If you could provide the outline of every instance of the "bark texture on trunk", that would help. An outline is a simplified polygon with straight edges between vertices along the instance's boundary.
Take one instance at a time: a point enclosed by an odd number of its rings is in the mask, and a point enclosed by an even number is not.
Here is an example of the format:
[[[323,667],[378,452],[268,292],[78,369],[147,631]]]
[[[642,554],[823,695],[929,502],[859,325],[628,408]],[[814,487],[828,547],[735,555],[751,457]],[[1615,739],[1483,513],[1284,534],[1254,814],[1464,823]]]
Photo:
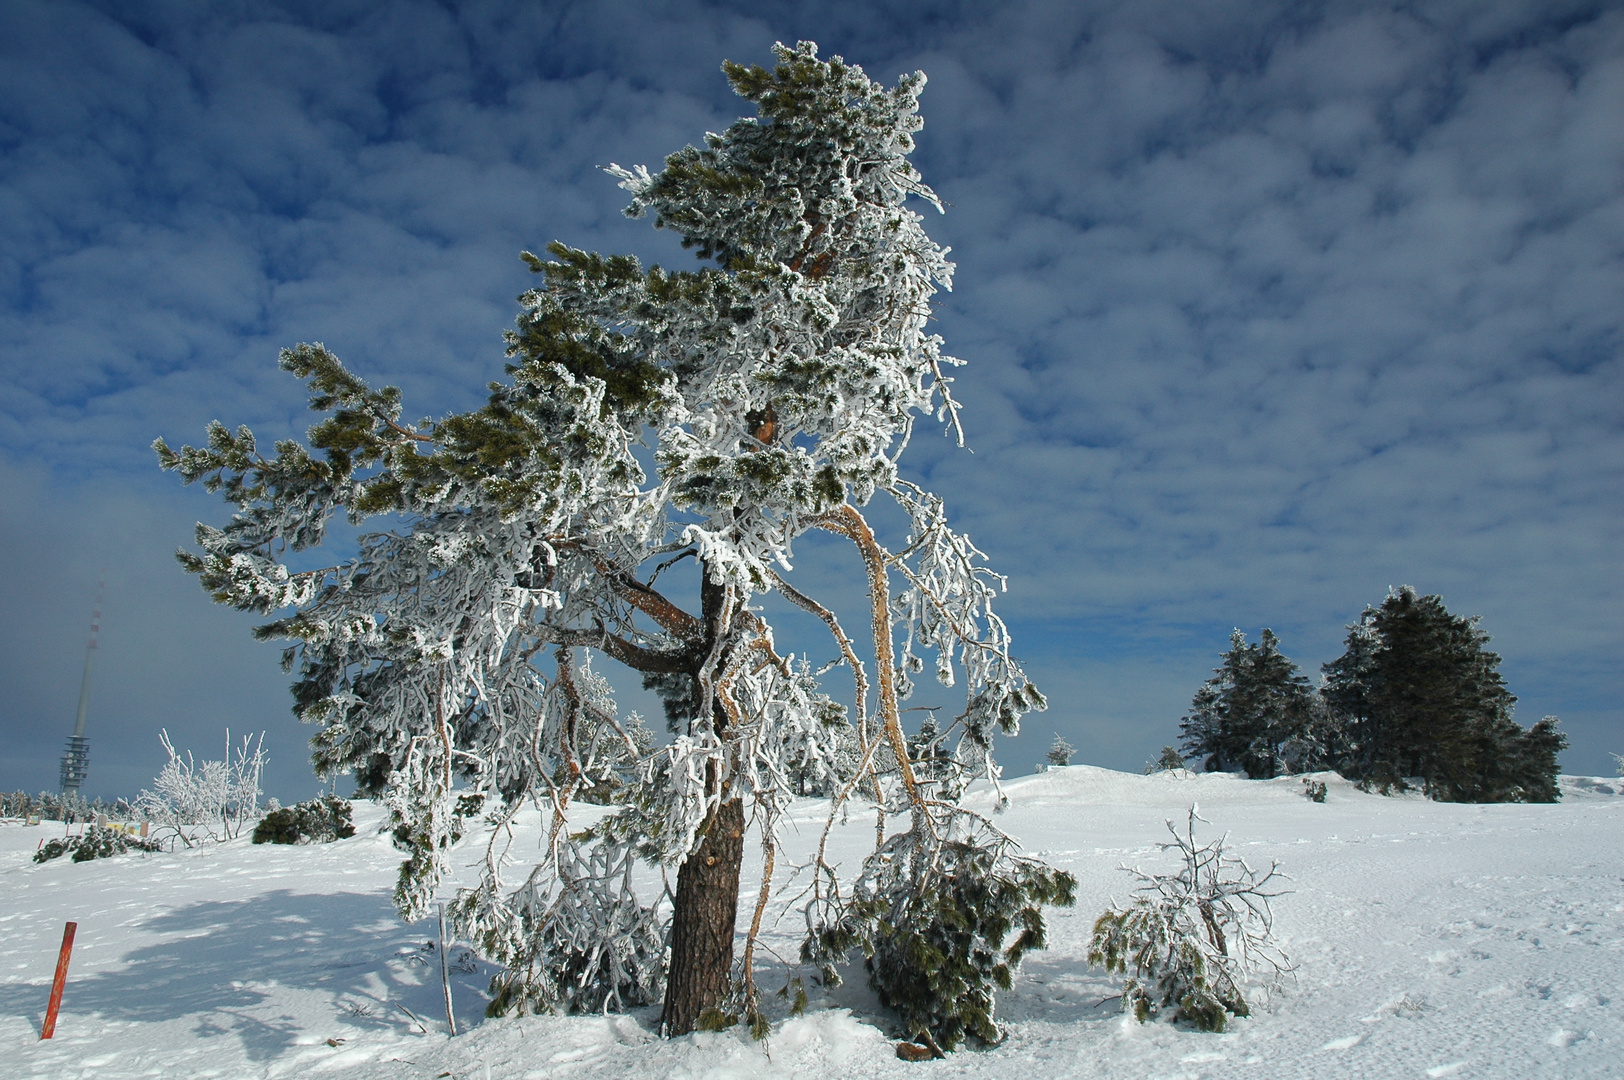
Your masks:
[[[694,1031],[703,1010],[718,1005],[729,991],[745,829],[743,801],[737,798],[722,802],[701,843],[679,870],[671,934],[671,958],[660,1029],[667,1037],[679,1036]]]
[[[707,772],[707,790],[722,799],[698,846],[679,869],[671,932],[671,954],[660,1030],[670,1038],[694,1031],[704,1010],[718,1006],[729,992],[742,863],[745,820],[743,801],[724,788],[725,779],[713,765]],[[693,677],[698,684],[708,661],[714,674],[725,670],[730,647],[724,644],[719,655],[712,655],[727,636],[737,605],[729,589],[713,580],[708,565],[701,563],[701,649],[694,651]],[[729,716],[715,697],[700,703],[717,735],[728,742]]]

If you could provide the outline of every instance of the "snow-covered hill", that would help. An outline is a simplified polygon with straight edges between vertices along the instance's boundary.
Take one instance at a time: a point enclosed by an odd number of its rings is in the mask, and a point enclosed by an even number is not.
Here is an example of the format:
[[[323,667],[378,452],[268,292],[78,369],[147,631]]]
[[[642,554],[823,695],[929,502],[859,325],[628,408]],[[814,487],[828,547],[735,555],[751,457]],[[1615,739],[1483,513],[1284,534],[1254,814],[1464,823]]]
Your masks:
[[[29,862],[37,843],[62,827],[0,824],[0,1074],[9,1077],[262,1077],[645,1078],[973,1076],[1030,1080],[1040,1077],[1624,1077],[1624,783],[1564,776],[1561,805],[1467,806],[1363,794],[1331,775],[1324,805],[1304,799],[1300,779],[1261,782],[1187,774],[1133,775],[1080,766],[1011,781],[1003,825],[1032,851],[1079,876],[1078,907],[1051,913],[1051,949],[1031,956],[999,1008],[1009,1038],[998,1048],[918,1065],[898,1061],[859,974],[759,1045],[734,1031],[665,1041],[651,1035],[654,1015],[482,1019],[488,968],[453,948],[464,969],[453,973],[462,1036],[446,1039],[431,925],[401,926],[388,901],[399,856],[376,830],[382,812],[359,804],[357,838],[319,847],[252,847],[249,843],[80,864]],[[1119,1013],[1112,982],[1083,959],[1093,917],[1131,885],[1120,864],[1162,865],[1163,822],[1193,803],[1253,863],[1279,859],[1294,891],[1276,902],[1277,928],[1299,975],[1221,1036],[1129,1021]],[[53,1041],[37,1038],[64,920],[80,924],[63,1010]],[[855,859],[873,824],[856,814],[841,841]],[[792,912],[768,944],[793,956],[798,922]],[[811,844],[819,805],[808,800],[795,816]],[[783,976],[767,967],[763,984],[779,986]]]

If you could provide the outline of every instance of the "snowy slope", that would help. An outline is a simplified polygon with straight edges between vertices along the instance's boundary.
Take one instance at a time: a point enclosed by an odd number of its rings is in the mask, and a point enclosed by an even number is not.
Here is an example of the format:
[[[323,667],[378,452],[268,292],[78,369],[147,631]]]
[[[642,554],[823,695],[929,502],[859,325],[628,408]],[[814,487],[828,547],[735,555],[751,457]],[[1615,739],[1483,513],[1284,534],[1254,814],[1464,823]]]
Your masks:
[[[431,925],[401,926],[388,901],[399,856],[376,830],[381,811],[358,804],[356,839],[312,848],[251,847],[245,840],[210,849],[35,867],[30,853],[61,826],[0,825],[0,1077],[272,1077],[289,1076],[510,1078],[661,1077],[1044,1077],[1624,1077],[1624,788],[1617,781],[1563,777],[1564,802],[1553,806],[1463,806],[1362,794],[1331,775],[1328,802],[1311,804],[1297,779],[1261,782],[1185,774],[1144,777],[1079,766],[1010,782],[1002,824],[1032,851],[1079,876],[1078,907],[1052,913],[1050,950],[1031,956],[999,1010],[1009,1038],[998,1048],[918,1065],[897,1061],[859,973],[801,1018],[785,1021],[764,1046],[731,1031],[666,1041],[651,1036],[654,1011],[616,1017],[481,1018],[488,967],[468,961],[453,976],[463,1035],[446,1039]],[[1120,864],[1166,865],[1155,845],[1192,801],[1253,865],[1278,858],[1295,891],[1276,902],[1277,928],[1300,973],[1222,1036],[1127,1021],[1118,1010],[1111,981],[1083,960],[1092,917],[1130,888]],[[53,1041],[37,1038],[64,920],[80,924],[62,1016]],[[872,819],[857,813],[836,841],[853,861],[872,837]],[[807,800],[796,811],[802,845],[815,843],[818,804]],[[797,924],[792,913],[767,944],[793,956]],[[762,985],[780,986],[783,974],[767,966]]]

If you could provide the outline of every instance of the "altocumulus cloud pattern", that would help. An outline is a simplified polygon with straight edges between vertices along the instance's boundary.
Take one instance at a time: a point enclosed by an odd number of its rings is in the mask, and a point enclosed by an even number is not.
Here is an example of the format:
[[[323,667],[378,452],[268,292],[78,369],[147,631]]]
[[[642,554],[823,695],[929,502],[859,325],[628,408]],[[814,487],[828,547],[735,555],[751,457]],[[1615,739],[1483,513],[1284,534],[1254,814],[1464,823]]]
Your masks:
[[[811,39],[887,81],[917,68],[930,75],[917,163],[949,208],[926,224],[959,264],[938,319],[958,373],[972,455],[921,435],[907,458],[1010,579],[1009,613],[1030,669],[1055,704],[1005,756],[1019,769],[1060,732],[1092,763],[1131,768],[1156,752],[1234,627],[1272,626],[1307,671],[1338,654],[1344,624],[1403,582],[1483,617],[1525,723],[1556,712],[1573,739],[1566,771],[1603,773],[1624,742],[1620,681],[1621,321],[1624,261],[1624,12],[1601,2],[1345,3],[683,4],[129,4],[17,1],[0,8],[0,549],[12,572],[2,578],[0,787],[47,788],[72,718],[98,567],[110,577],[90,726],[96,753],[86,794],[133,794],[162,763],[157,730],[214,755],[224,727],[270,731],[272,791],[289,799],[314,787],[273,650],[249,642],[247,620],[211,607],[168,557],[215,505],[157,473],[147,443],[196,441],[209,419],[249,424],[264,441],[303,433],[303,390],[273,366],[279,346],[319,339],[372,382],[402,385],[410,415],[470,407],[502,366],[500,335],[529,281],[516,253],[554,239],[674,265],[691,256],[619,213],[625,197],[598,166],[649,162],[739,115],[716,69],[724,58],[763,64],[773,40]]]

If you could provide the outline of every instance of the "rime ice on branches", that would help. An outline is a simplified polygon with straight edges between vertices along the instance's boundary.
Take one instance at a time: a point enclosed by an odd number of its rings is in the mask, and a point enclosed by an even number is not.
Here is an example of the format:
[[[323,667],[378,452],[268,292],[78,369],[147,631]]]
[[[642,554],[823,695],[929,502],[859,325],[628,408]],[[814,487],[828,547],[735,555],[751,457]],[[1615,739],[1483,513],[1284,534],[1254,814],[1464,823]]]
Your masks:
[[[1174,840],[1159,847],[1177,853],[1180,867],[1172,874],[1147,873],[1137,868],[1127,868],[1140,883],[1130,904],[1120,909],[1113,905],[1096,920],[1088,954],[1089,962],[1126,976],[1121,994],[1122,1006],[1142,1023],[1166,1010],[1173,1020],[1189,1022],[1203,1031],[1224,1031],[1230,1016],[1248,1016],[1247,978],[1261,973],[1276,981],[1294,969],[1274,938],[1271,901],[1281,895],[1278,863],[1261,872],[1226,850],[1227,835],[1201,845],[1195,841],[1194,823],[1207,823],[1192,804],[1182,833],[1171,820],[1165,823]]]
[[[275,617],[258,635],[287,640],[299,716],[321,726],[314,758],[321,773],[347,772],[390,805],[404,862],[395,898],[404,918],[420,917],[436,895],[452,844],[473,829],[485,837],[484,877],[452,907],[462,932],[507,968],[495,991],[499,1009],[615,1008],[664,999],[663,1029],[674,1034],[737,1017],[764,1028],[753,972],[755,941],[772,888],[781,813],[809,782],[833,793],[832,819],[854,797],[879,801],[876,852],[863,867],[803,866],[809,956],[825,965],[846,948],[885,952],[884,931],[936,941],[945,919],[970,919],[977,947],[1020,931],[1002,959],[963,968],[975,1015],[963,1017],[884,963],[873,976],[924,1035],[995,1037],[990,990],[1042,936],[1041,904],[1069,897],[1070,879],[1017,855],[1010,839],[915,775],[898,712],[928,660],[942,685],[964,687],[964,707],[932,746],[961,772],[997,779],[990,741],[1045,701],[1023,674],[992,604],[1004,585],[968,538],[950,528],[942,499],[898,476],[898,461],[921,415],[963,440],[941,340],[926,331],[934,292],[950,285],[952,267],[907,200],[942,208],[910,162],[922,73],[886,87],[804,43],[778,48],[774,69],[726,64],[727,78],[758,113],[668,157],[662,170],[608,168],[633,198],[628,213],[678,232],[701,263],[677,271],[555,244],[525,260],[541,278],[506,339],[511,362],[483,409],[407,424],[397,389],[372,389],[319,344],[285,350],[281,366],[309,384],[319,424],[266,456],[246,429],[212,425],[205,448],[156,446],[162,465],[223,494],[236,511],[224,528],[198,527],[198,551],[179,556],[217,601]],[[870,591],[869,629],[852,636],[829,607],[794,583],[793,543],[813,528],[850,540]],[[751,599],[774,590],[823,621],[855,686],[853,715],[826,695],[807,659],[781,652]],[[660,747],[617,707],[604,672],[628,669],[662,697],[673,738]],[[383,521],[345,564],[294,572],[285,557],[320,543],[327,520]],[[741,965],[734,967],[734,924],[746,832],[766,849],[766,865]],[[509,843],[515,814],[535,804],[551,822],[540,864],[516,868]],[[892,547],[877,538],[863,509],[883,496],[911,523]],[[585,833],[570,823],[573,802],[610,797],[620,810]],[[677,871],[669,895],[638,895],[632,872],[650,862]],[[972,866],[997,897],[942,896],[941,884]],[[695,575],[698,610],[673,602],[670,580]],[[652,477],[636,451],[652,439]]]

